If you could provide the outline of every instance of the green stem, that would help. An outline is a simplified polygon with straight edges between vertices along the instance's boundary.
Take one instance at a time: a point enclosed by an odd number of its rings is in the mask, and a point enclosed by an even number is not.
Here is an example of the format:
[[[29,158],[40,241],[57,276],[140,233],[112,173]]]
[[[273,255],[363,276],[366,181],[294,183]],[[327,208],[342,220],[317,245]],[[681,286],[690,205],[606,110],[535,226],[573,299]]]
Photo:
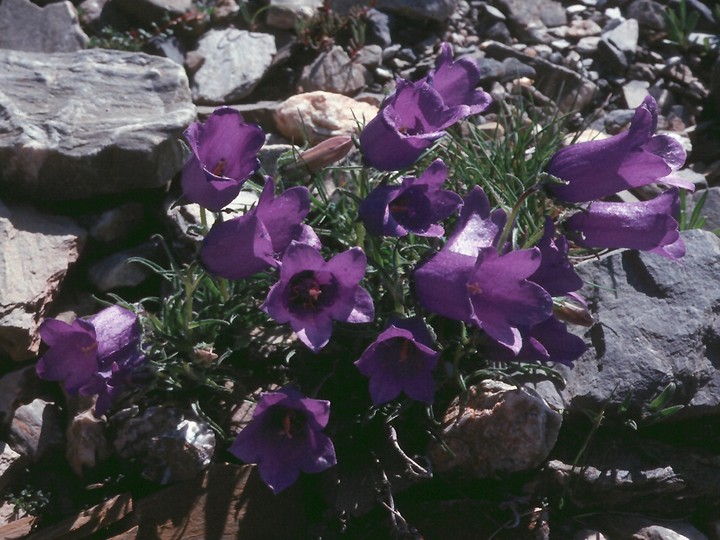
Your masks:
[[[522,205],[529,196],[538,190],[538,186],[533,186],[521,194],[518,200],[513,207],[502,232],[497,247],[498,255],[502,254],[503,249],[512,229],[516,219],[521,209]]]

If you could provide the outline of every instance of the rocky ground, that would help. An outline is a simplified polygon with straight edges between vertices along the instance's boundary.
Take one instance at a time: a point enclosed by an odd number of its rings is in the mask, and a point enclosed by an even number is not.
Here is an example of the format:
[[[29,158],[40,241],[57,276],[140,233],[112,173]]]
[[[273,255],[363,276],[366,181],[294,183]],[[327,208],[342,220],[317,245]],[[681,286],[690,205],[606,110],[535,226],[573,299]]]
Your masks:
[[[22,479],[68,469],[47,484],[65,484],[66,491],[34,538],[217,538],[244,534],[248,538],[280,538],[337,535],[338,531],[315,530],[321,512],[296,489],[274,500],[246,467],[216,464],[198,478],[175,478],[174,491],[144,496],[158,488],[152,482],[129,497],[125,492],[78,516],[73,490],[88,490],[78,475],[113,453],[133,459],[154,449],[127,449],[90,417],[68,418],[69,407],[33,375],[39,347],[38,326],[46,316],[89,315],[98,309],[93,297],[116,293],[132,301],[158,289],[158,278],[129,258],[140,256],[163,263],[159,233],[177,247],[193,245],[188,226],[199,221],[195,206],[178,204],[177,175],[186,156],[180,141],[186,125],[221,105],[231,105],[270,134],[262,155],[264,169],[272,175],[279,155],[291,147],[354,131],[357,117],[371,118],[398,76],[416,80],[432,66],[441,41],[452,42],[455,54],[475,57],[482,72],[481,84],[498,102],[517,94],[540,106],[557,105],[577,130],[615,134],[627,127],[636,106],[650,93],[660,105],[659,129],[678,138],[689,152],[683,175],[708,193],[705,230],[686,231],[687,256],[680,265],[650,254],[622,252],[579,266],[584,280],[601,286],[584,291],[597,322],[585,336],[592,347],[573,369],[562,370],[567,386],[529,380],[525,384],[552,407],[537,416],[537,428],[553,450],[539,467],[511,469],[494,466],[483,480],[434,478],[395,493],[395,533],[433,538],[720,539],[720,286],[720,239],[711,232],[720,223],[720,100],[719,21],[716,6],[699,0],[671,1],[442,0],[432,1],[274,0],[259,2],[168,0],[86,0],[78,4],[0,0],[0,390],[0,488],[5,494],[0,538],[18,538],[29,533],[42,491],[22,492]],[[387,511],[370,503],[354,512],[346,537],[381,538],[388,534]],[[475,121],[495,130],[499,106]],[[176,425],[182,418],[148,419],[151,425]],[[162,505],[166,496],[180,501],[169,515]],[[648,197],[649,192],[623,193],[625,201]],[[562,428],[551,420],[557,409],[565,411]],[[276,530],[278,514],[288,518],[288,529]],[[684,407],[666,421],[663,415],[676,404]],[[239,511],[213,514],[209,508]]]

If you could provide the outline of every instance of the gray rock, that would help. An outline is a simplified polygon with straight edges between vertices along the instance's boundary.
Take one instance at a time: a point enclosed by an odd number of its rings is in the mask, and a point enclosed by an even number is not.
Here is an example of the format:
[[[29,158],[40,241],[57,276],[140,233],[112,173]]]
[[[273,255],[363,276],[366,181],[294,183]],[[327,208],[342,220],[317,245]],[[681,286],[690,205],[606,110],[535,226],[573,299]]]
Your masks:
[[[112,0],[119,7],[128,14],[146,24],[158,23],[164,18],[175,18],[180,16],[192,9],[192,0]]]
[[[224,30],[212,30],[203,35],[198,44],[197,52],[206,59],[194,75],[192,84],[193,96],[196,102],[209,105],[219,105],[236,101],[250,95],[268,70],[277,51],[273,35],[229,28]]]
[[[357,51],[354,60],[357,63],[367,67],[378,67],[382,62],[382,48],[378,45],[366,45]]]
[[[0,440],[0,491],[3,491],[5,487],[9,484],[22,472],[23,466],[27,463],[28,459],[15,451],[6,443]]]
[[[656,32],[665,30],[665,26],[663,14],[666,8],[662,5],[654,0],[633,0],[627,7],[626,11],[628,18],[637,20],[641,31],[651,30]]]
[[[703,206],[699,214],[705,218],[703,229],[713,231],[720,229],[720,187],[712,187],[707,190],[700,190],[692,194],[688,199],[688,203],[687,214],[689,218],[697,202],[706,193],[708,193]],[[700,175],[700,179],[704,180],[704,176]]]
[[[310,18],[323,4],[323,0],[270,0],[267,11],[266,22],[271,27],[288,30],[294,29],[296,25],[301,21]]]
[[[37,461],[49,453],[58,449],[64,442],[64,436],[58,407],[54,403],[48,402],[37,397],[31,402],[20,406],[16,408],[10,427],[8,435],[8,441],[15,451],[33,461]]]
[[[627,19],[612,29],[603,33],[602,37],[610,42],[624,53],[634,54],[637,49],[639,34],[639,27],[637,19]]]
[[[376,9],[412,18],[432,20],[442,22],[446,20],[451,16],[458,6],[459,0],[426,0],[419,2],[416,0],[379,0],[373,5]],[[350,9],[356,6],[363,7],[367,7],[368,3],[367,0],[330,0],[329,4],[332,9],[340,14],[345,15],[349,13]]]
[[[537,75],[535,85],[540,92],[557,103],[558,107],[564,112],[579,111],[590,104],[597,91],[597,86],[590,80],[583,77],[574,71],[541,58],[534,58],[517,51],[511,47],[495,42],[491,42],[485,47],[485,52],[488,57],[503,60],[510,57],[514,57],[535,70]]]
[[[17,405],[23,402],[29,402],[35,396],[39,395],[42,383],[36,375],[34,364],[11,372],[4,375],[0,378],[0,425],[4,431],[8,426]]]
[[[625,84],[622,89],[624,98],[628,108],[636,109],[649,94],[650,83],[648,81],[632,80]]]
[[[600,38],[596,36],[588,36],[580,39],[576,45],[576,49],[580,54],[588,56],[594,54],[597,50],[598,45]]]
[[[120,242],[126,240],[133,234],[137,232],[142,227],[145,216],[145,210],[142,204],[138,202],[128,202],[118,207],[105,211],[94,221],[89,230],[90,236],[94,239],[104,243],[111,243]]]
[[[321,53],[312,64],[304,68],[299,83],[302,92],[323,91],[346,95],[353,95],[357,93],[371,81],[370,72],[362,65],[352,61],[342,47],[334,46],[329,51]]]
[[[442,443],[432,443],[429,453],[435,472],[458,471],[480,478],[493,477],[498,474],[529,470],[541,464],[547,457],[555,444],[562,421],[561,415],[553,410],[540,398],[525,391],[498,381],[486,381],[479,385],[468,388],[466,399],[455,398],[443,416]]]
[[[612,43],[603,37],[598,43],[596,58],[602,72],[605,76],[614,76],[623,75],[628,68],[629,64],[626,55]]]
[[[720,239],[708,231],[693,230],[682,233],[688,251],[681,262],[673,262],[657,255],[629,250],[611,254],[600,261],[576,266],[584,282],[597,285],[583,291],[598,322],[587,332],[590,342],[589,351],[576,362],[574,369],[558,368],[568,380],[562,396],[569,411],[578,412],[584,409],[599,410],[607,405],[609,412],[629,395],[635,412],[654,398],[672,381],[678,386],[673,403],[688,404],[678,417],[694,417],[720,413],[720,373],[717,368],[720,351],[720,321],[717,316],[720,294],[717,277],[720,270]]]
[[[376,9],[371,9],[366,12],[366,43],[378,45],[382,47],[389,47],[392,43],[392,39],[390,27],[391,25],[391,20],[389,15],[381,12]]]
[[[161,256],[161,248],[154,243],[149,242],[134,248],[117,253],[103,259],[91,267],[88,273],[89,282],[100,292],[107,292],[121,288],[136,287],[153,275],[153,271],[148,267],[136,261],[131,261],[132,258],[139,257],[158,263]]]
[[[87,233],[68,218],[41,214],[27,207],[19,206],[7,206],[0,202],[0,306],[0,351],[14,360],[27,360],[38,350],[39,340],[37,329],[69,268],[77,260]]]
[[[181,169],[185,158],[180,139],[183,129],[195,118],[195,108],[191,101],[186,76],[182,67],[168,60],[139,53],[94,49],[73,53],[42,54],[0,50],[0,89],[0,163],[0,188],[25,197],[49,200],[71,200],[163,186]]]
[[[116,453],[123,459],[139,463],[142,468],[142,475],[152,481],[165,484],[187,480],[195,477],[209,466],[215,450],[215,434],[207,423],[191,413],[187,413],[171,407],[151,407],[137,415],[121,421],[113,443]]]
[[[635,113],[635,109],[617,109],[610,112],[601,120],[604,131],[611,135],[614,135],[626,129],[630,124]]]
[[[27,0],[4,0],[0,4],[0,49],[8,49],[20,51],[53,53],[54,52],[74,52],[85,48],[89,39],[80,26],[77,13],[72,3],[65,1],[52,4],[42,8]]]
[[[552,27],[565,25],[567,21],[566,13],[560,2],[553,0],[497,0],[495,3],[505,14],[508,18],[509,22],[520,30],[533,26],[541,25],[547,27]]]

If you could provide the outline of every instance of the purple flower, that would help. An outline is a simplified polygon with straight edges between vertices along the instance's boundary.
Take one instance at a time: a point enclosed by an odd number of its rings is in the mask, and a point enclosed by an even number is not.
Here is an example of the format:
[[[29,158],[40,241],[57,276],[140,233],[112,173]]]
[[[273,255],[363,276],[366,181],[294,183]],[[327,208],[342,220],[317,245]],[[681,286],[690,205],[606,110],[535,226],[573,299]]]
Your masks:
[[[370,379],[369,391],[374,404],[380,405],[394,399],[402,392],[412,399],[425,403],[433,403],[435,387],[431,372],[436,368],[440,353],[432,349],[432,339],[422,319],[417,317],[404,320],[393,320],[385,331],[380,334],[355,363],[362,374]]]
[[[519,352],[522,346],[521,328],[530,327],[550,317],[552,313],[552,299],[545,289],[529,280],[541,265],[541,251],[537,248],[513,251],[499,255],[495,246],[505,218],[504,213],[495,212],[491,215],[488,201],[482,189],[476,186],[466,198],[456,229],[442,250],[429,260],[417,268],[414,277],[416,293],[421,304],[428,310],[450,318],[477,325],[490,337],[515,353]]]
[[[555,228],[551,219],[547,217],[544,226],[544,233],[537,245],[542,257],[540,266],[529,279],[542,287],[552,296],[562,296],[573,291],[579,290],[583,284],[581,279],[567,258],[568,250],[567,240],[561,235],[555,238]]]
[[[132,380],[132,373],[147,360],[140,349],[141,329],[136,314],[119,306],[112,306],[85,320],[77,319],[71,324],[55,319],[47,319],[40,325],[39,332],[43,340],[50,348],[37,363],[36,372],[41,379],[61,382],[68,394],[99,395],[95,410],[98,416],[107,412],[114,398],[128,387]]]
[[[443,42],[436,64],[435,70],[428,75],[427,80],[442,97],[445,106],[452,107],[463,105],[468,107],[466,116],[481,113],[489,106],[492,100],[491,96],[480,89],[476,89],[480,78],[480,71],[475,61],[468,58],[461,58],[453,63],[453,53],[451,44]]]
[[[366,257],[361,248],[354,248],[336,255],[326,262],[318,251],[310,246],[293,241],[285,252],[280,271],[280,280],[271,289],[261,308],[278,323],[289,323],[302,342],[315,353],[327,344],[332,333],[333,320],[352,323],[367,323],[374,319],[374,306],[369,293],[358,285],[366,271]]]
[[[437,237],[444,234],[444,228],[436,223],[452,214],[462,203],[462,198],[452,191],[439,189],[447,177],[447,168],[443,161],[439,159],[434,161],[420,177],[406,177],[401,185],[382,185],[374,189],[360,205],[359,214],[367,230],[372,234],[399,237],[412,233],[421,236]]]
[[[518,353],[514,354],[506,348],[498,345],[490,344],[490,355],[493,360],[508,361],[543,362],[554,362],[572,366],[574,361],[585,353],[587,348],[583,339],[567,331],[567,326],[552,316],[531,327],[520,329],[523,341],[522,347]]]
[[[549,173],[567,182],[565,185],[553,184],[549,188],[558,199],[568,202],[585,202],[605,197],[624,190],[641,186],[658,181],[689,188],[688,182],[670,174],[681,167],[685,160],[685,152],[680,144],[669,136],[654,135],[657,125],[657,103],[649,95],[636,110],[629,130],[604,140],[579,143],[560,150],[552,158],[547,167]]]
[[[191,201],[199,204],[213,211],[219,211],[238,196],[242,185],[260,166],[256,155],[265,140],[263,130],[257,125],[245,123],[240,113],[228,107],[220,107],[214,111],[204,124],[197,122],[190,125],[184,133],[191,147],[192,155],[183,170],[181,182],[184,195]]]
[[[678,223],[676,219],[680,212],[679,188],[671,188],[652,200],[633,203],[607,202],[591,202],[586,210],[579,211],[567,220],[566,227],[577,243],[585,247],[604,248],[628,248],[653,252],[671,259],[681,258],[685,253],[685,246],[678,230]]]
[[[211,273],[230,279],[241,279],[249,277],[269,267],[279,266],[279,261],[283,253],[293,239],[320,249],[320,242],[311,227],[301,223],[310,210],[310,197],[307,188],[301,186],[288,189],[278,197],[274,197],[274,181],[268,178],[256,206],[243,215],[223,222],[216,222],[203,241],[200,256],[204,265]]]
[[[262,395],[254,411],[252,420],[237,436],[228,451],[246,463],[257,463],[259,473],[262,479],[275,493],[279,493],[297,480],[301,472],[316,473],[326,470],[336,464],[335,450],[332,442],[321,430],[327,426],[330,412],[330,401],[307,398],[294,388],[286,387],[276,392],[269,392]]]
[[[379,170],[386,171],[398,170],[413,164],[425,150],[444,134],[443,130],[466,116],[467,111],[465,106],[446,107],[439,93],[427,82],[411,83],[401,79],[397,83],[396,91],[384,104],[378,115],[367,124],[360,135],[360,148],[366,162],[371,166]]]

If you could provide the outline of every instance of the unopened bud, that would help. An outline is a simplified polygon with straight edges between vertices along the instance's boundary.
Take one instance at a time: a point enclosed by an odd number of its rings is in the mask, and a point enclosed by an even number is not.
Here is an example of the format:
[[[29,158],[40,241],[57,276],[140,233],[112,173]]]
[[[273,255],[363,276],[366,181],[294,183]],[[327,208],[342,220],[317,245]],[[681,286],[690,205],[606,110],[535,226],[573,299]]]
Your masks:
[[[555,299],[553,306],[553,312],[556,318],[563,321],[582,326],[590,327],[595,323],[587,307],[571,300],[567,298],[562,299]]]
[[[300,153],[296,161],[292,163],[285,164],[282,171],[284,175],[292,176],[298,173],[312,173],[338,161],[347,155],[353,145],[352,137],[348,135],[340,135],[324,140],[313,147]]]

